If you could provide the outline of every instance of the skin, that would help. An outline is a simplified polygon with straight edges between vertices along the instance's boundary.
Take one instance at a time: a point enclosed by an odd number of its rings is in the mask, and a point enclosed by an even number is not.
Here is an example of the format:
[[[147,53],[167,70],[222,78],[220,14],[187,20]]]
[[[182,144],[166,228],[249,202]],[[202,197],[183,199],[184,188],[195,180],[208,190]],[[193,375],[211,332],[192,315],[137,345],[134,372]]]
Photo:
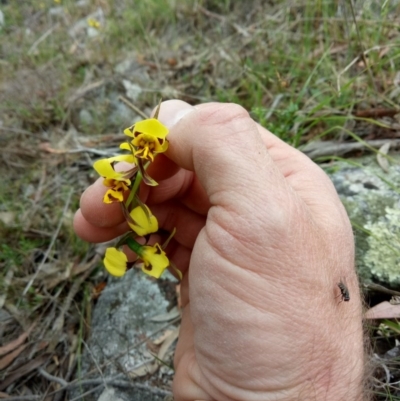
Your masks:
[[[354,242],[349,219],[330,180],[320,168],[304,155],[255,123],[244,109],[237,105],[213,103],[193,107],[181,101],[173,100],[162,103],[159,119],[170,128],[168,152],[158,156],[148,172],[160,185],[152,188],[142,188],[141,196],[158,219],[160,227],[170,232],[175,226],[177,231],[167,253],[184,275],[181,288],[183,309],[182,322],[175,357],[175,375],[173,390],[176,401],[239,401],[322,400],[342,401],[363,400],[364,353],[363,348],[362,307],[354,265]],[[76,233],[87,242],[104,242],[128,231],[118,204],[107,205],[101,202],[105,190],[100,179],[84,192],[74,222]],[[345,277],[351,300],[342,303],[338,284]]]

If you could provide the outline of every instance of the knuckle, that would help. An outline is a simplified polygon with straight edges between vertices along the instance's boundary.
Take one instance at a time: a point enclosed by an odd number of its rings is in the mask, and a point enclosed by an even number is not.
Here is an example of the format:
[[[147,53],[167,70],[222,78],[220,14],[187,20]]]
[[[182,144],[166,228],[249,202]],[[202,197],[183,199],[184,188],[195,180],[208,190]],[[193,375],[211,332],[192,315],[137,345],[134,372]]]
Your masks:
[[[218,104],[214,103],[202,108],[200,118],[208,125],[223,125],[235,123],[236,124],[241,121],[251,121],[253,125],[254,123],[246,109],[241,106],[237,104],[231,103],[222,103]]]

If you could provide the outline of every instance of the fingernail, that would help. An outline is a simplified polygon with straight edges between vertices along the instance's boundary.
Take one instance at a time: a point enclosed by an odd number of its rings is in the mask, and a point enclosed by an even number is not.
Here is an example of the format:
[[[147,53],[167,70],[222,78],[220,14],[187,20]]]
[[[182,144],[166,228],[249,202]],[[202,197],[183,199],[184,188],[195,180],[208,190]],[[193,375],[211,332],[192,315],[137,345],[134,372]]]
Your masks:
[[[177,111],[175,115],[172,114],[171,116],[171,120],[169,128],[176,124],[181,120],[188,114],[194,111],[194,107],[189,107],[191,108],[180,109],[182,110]],[[168,124],[167,125],[168,127]]]
[[[194,107],[182,101],[174,100],[170,100],[172,101],[167,101],[162,103],[159,116],[159,120],[165,125],[169,128],[171,128],[183,118],[195,109]]]

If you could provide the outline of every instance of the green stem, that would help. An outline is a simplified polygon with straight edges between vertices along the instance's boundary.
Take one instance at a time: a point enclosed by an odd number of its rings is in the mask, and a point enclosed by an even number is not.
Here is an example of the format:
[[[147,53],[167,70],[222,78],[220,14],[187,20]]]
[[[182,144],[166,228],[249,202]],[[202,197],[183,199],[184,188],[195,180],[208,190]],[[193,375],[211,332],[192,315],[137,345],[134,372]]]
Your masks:
[[[131,237],[127,237],[125,241],[127,246],[134,252],[138,255],[140,256],[142,252],[143,247],[144,246],[140,244],[132,238]]]
[[[143,177],[140,171],[139,170],[136,174],[135,180],[125,205],[128,210],[129,210],[129,206],[132,202],[137,192],[142,181]],[[150,164],[150,162],[147,162],[144,167],[144,169],[147,169]]]
[[[126,207],[129,211],[129,206],[132,202],[134,198],[142,180],[142,175],[139,170],[136,175],[134,183],[131,189],[130,193],[126,202]]]

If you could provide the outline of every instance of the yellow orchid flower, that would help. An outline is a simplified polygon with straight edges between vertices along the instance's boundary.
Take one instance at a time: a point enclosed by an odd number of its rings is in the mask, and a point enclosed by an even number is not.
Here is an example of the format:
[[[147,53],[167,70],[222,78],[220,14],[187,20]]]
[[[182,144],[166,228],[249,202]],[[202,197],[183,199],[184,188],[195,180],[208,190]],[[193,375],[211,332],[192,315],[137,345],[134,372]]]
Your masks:
[[[139,255],[142,260],[143,260],[142,271],[147,274],[155,278],[159,278],[165,270],[169,267],[170,263],[168,258],[158,243],[153,246],[142,246]]]
[[[110,163],[115,162],[125,161],[125,162],[133,164],[136,164],[136,159],[133,154],[128,154],[124,155],[120,155],[108,158],[107,159]],[[131,150],[129,144],[127,143],[122,143],[120,146],[121,149],[127,150]]]
[[[99,29],[101,25],[99,21],[94,18],[88,18],[87,21],[88,25],[93,28],[98,29]]]
[[[140,205],[133,209],[129,214],[130,218],[128,216],[128,223],[130,227],[137,235],[142,236],[158,231],[158,222],[155,216],[151,212],[149,208],[145,205]]]
[[[104,203],[122,202],[124,199],[124,192],[128,190],[131,183],[131,181],[129,177],[133,174],[133,170],[125,172],[116,172],[113,167],[113,163],[117,161],[125,161],[132,162],[134,159],[133,155],[120,155],[122,156],[117,156],[107,159],[102,159],[95,162],[93,166],[97,173],[104,178],[103,185],[109,188],[103,198]]]
[[[137,157],[145,160],[154,161],[154,154],[165,152],[169,146],[166,137],[169,131],[168,128],[155,118],[151,118],[139,122],[124,130],[124,134],[133,138],[131,142],[136,150],[134,154]]]
[[[112,275],[117,277],[121,277],[125,274],[128,267],[128,260],[126,254],[113,247],[107,248],[104,259],[104,264],[107,271]]]

